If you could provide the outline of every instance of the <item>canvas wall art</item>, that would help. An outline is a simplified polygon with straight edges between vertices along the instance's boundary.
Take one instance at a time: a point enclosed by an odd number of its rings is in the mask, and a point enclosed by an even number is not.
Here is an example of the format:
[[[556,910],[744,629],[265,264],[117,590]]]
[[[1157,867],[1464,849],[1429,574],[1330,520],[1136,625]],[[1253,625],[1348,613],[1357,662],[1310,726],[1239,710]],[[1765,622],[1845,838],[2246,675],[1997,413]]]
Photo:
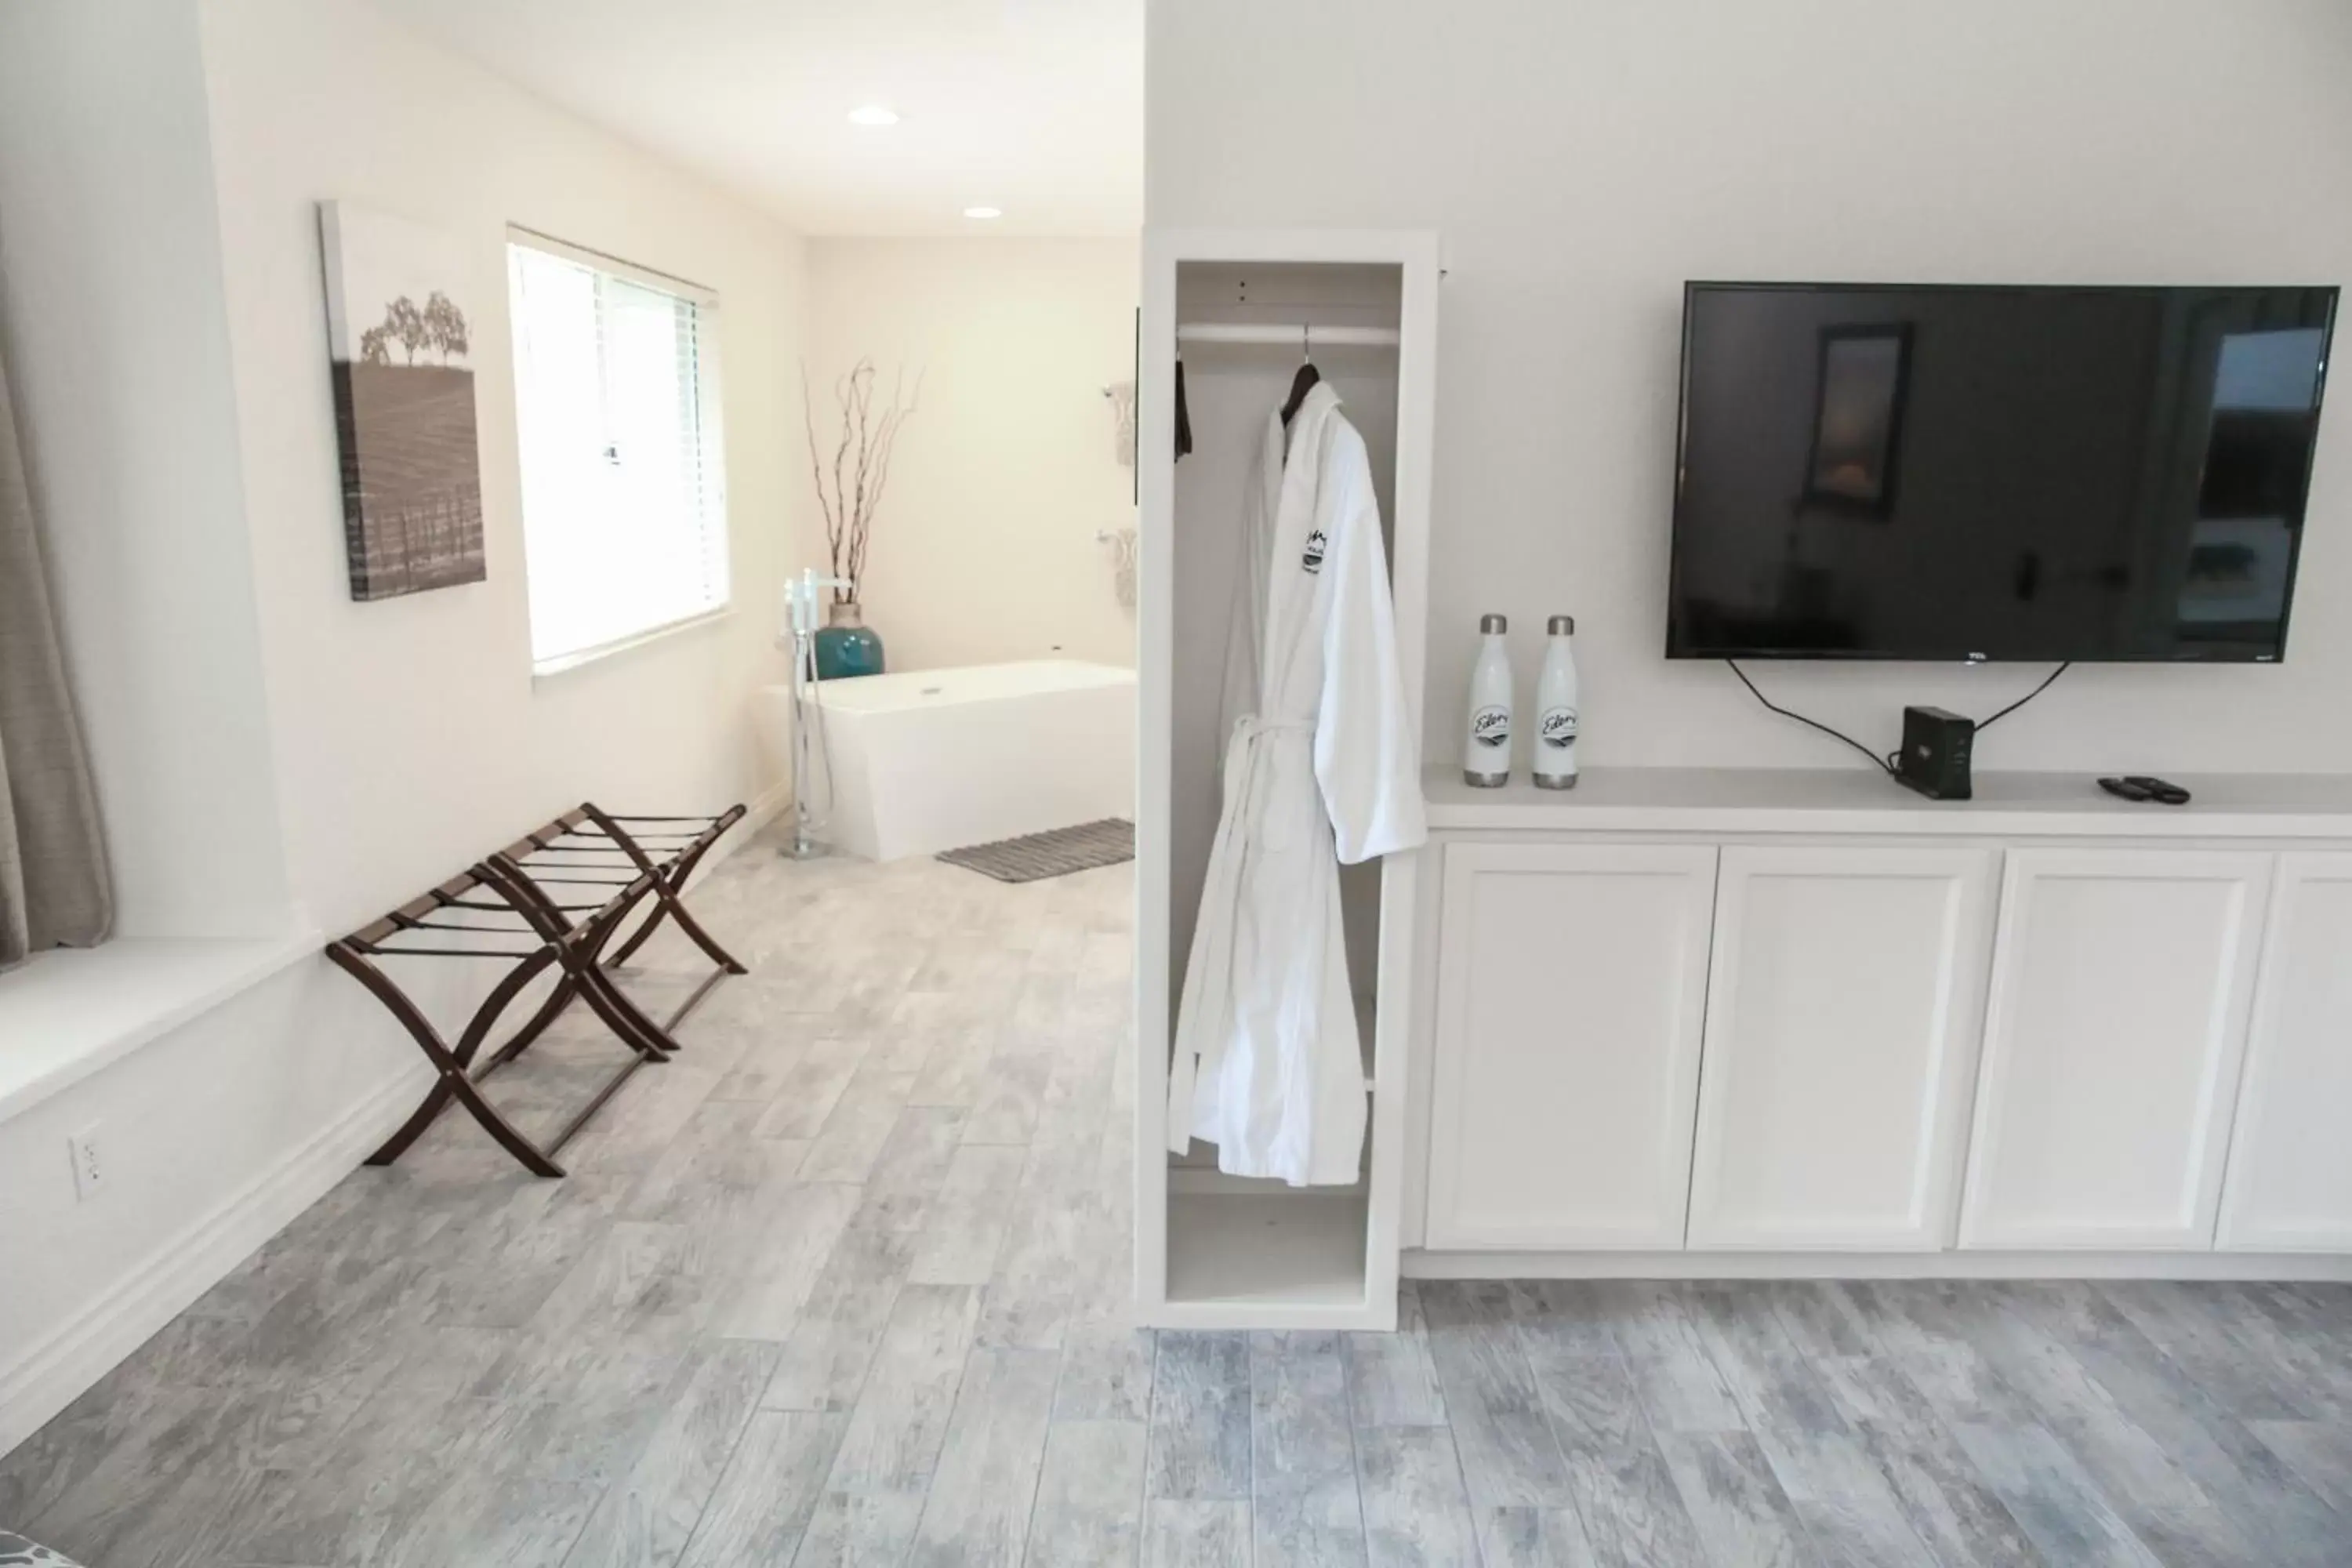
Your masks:
[[[371,600],[479,581],[485,577],[482,506],[471,353],[476,292],[460,246],[448,236],[393,216],[340,200],[320,205],[332,379],[352,597]]]

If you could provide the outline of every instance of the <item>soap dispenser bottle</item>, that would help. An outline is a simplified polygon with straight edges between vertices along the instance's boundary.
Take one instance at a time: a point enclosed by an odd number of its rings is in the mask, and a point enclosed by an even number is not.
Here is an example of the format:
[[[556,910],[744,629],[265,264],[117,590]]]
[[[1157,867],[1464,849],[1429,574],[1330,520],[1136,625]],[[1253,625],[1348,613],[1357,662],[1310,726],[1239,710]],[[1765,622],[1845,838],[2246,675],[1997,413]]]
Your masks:
[[[1481,616],[1482,646],[1472,674],[1464,765],[1465,783],[1476,787],[1499,788],[1508,782],[1511,751],[1513,679],[1505,637],[1508,623],[1503,615],[1491,614]]]
[[[1572,650],[1573,617],[1555,615],[1548,622],[1548,646],[1537,689],[1538,728],[1531,763],[1532,780],[1538,787],[1559,790],[1574,788],[1578,781],[1576,746],[1579,731],[1579,685]]]

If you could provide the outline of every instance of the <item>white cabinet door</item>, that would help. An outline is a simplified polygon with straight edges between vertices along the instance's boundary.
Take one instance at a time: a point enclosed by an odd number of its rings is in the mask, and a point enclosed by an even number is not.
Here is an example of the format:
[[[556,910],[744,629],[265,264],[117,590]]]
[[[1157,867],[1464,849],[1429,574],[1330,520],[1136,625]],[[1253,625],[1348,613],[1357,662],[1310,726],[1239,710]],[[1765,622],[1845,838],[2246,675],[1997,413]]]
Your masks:
[[[2224,1188],[2219,1242],[2225,1249],[2352,1251],[2352,854],[2298,853],[2281,857],[2273,897]]]
[[[1451,845],[1445,849],[1426,1243],[1433,1248],[1570,1247],[1671,1248],[1682,1246],[1717,852],[1712,847]]]
[[[1961,1245],[1973,1247],[2203,1248],[2211,1245],[2270,872],[2268,854],[2169,849],[2024,849],[2008,855],[1961,1223]]]
[[[1723,849],[1709,983],[1688,1234],[1691,1247],[1938,1249],[1949,1244],[1980,1031],[1997,853],[1983,848],[1733,847]]]

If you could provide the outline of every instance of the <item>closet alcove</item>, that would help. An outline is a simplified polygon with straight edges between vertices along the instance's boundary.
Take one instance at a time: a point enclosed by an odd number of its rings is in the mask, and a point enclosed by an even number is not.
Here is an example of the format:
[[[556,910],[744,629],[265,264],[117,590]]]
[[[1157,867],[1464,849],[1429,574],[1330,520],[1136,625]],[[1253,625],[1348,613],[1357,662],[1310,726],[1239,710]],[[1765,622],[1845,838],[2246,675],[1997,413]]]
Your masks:
[[[1422,717],[1438,267],[1436,236],[1418,231],[1158,231],[1145,234],[1141,356],[1139,589],[1140,756],[1138,823],[1136,1284],[1139,1320],[1156,1326],[1207,1328],[1389,1328],[1394,1326],[1411,953],[1419,851],[1340,869],[1345,940],[1371,1108],[1361,1173],[1353,1185],[1302,1188],[1220,1173],[1213,1146],[1168,1151],[1167,1100],[1173,1025],[1221,800],[1223,667],[1236,576],[1244,569],[1243,499],[1264,423],[1283,404],[1303,359],[1310,358],[1364,439],[1381,512],[1405,700],[1416,735]],[[1192,449],[1179,461],[1173,448],[1173,397],[1180,353]]]

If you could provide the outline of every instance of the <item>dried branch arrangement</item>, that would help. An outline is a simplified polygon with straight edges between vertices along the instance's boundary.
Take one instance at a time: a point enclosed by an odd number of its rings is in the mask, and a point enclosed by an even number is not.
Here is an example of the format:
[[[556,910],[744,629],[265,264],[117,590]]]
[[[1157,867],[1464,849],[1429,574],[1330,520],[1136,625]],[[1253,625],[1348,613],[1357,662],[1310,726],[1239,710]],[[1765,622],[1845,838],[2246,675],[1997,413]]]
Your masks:
[[[834,385],[841,423],[828,468],[814,426],[813,399],[808,396],[806,368],[803,367],[804,413],[814,484],[825,517],[832,576],[848,581],[850,588],[834,590],[835,603],[855,603],[864,578],[872,524],[887,484],[896,441],[906,419],[916,412],[920,394],[920,374],[911,395],[904,395],[903,369],[895,374],[888,403],[877,407],[876,394],[878,375],[870,359],[862,359]]]

